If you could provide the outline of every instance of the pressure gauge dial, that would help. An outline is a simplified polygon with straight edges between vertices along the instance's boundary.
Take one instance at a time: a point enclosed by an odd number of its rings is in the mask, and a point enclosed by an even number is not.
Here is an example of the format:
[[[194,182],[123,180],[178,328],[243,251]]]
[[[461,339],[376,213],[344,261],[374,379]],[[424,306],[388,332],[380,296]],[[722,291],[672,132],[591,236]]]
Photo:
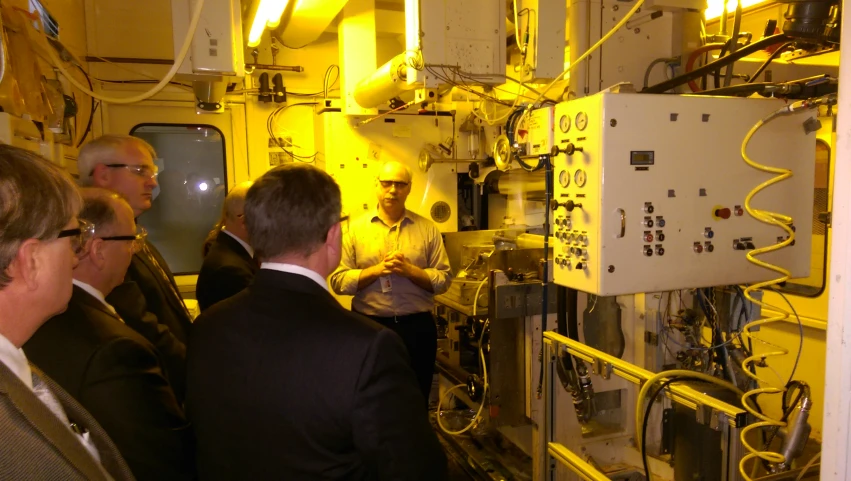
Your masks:
[[[566,133],[570,130],[571,122],[571,121],[570,117],[566,115],[562,115],[560,118],[559,123],[560,130],[564,133]]]
[[[583,187],[587,181],[587,177],[585,171],[581,169],[577,169],[574,175],[574,181],[577,187]]]
[[[560,185],[564,188],[568,187],[570,183],[570,175],[568,171],[566,170],[562,170],[559,174],[559,181]]]
[[[586,128],[588,120],[587,113],[583,112],[579,112],[575,118],[575,124],[578,130],[582,131]]]

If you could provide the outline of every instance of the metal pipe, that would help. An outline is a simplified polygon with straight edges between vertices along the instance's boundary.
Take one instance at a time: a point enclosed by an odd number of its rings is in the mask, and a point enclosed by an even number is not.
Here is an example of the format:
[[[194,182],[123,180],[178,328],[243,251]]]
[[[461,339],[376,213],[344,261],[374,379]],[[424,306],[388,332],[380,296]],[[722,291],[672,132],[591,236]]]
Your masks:
[[[286,71],[297,72],[303,72],[304,68],[301,66],[286,66],[280,65],[258,64],[255,63],[251,64],[245,64],[246,68],[253,68],[252,72],[255,70]]]
[[[734,21],[732,36],[730,40],[730,44],[729,55],[733,55],[736,51],[738,46],[738,40],[742,18],[742,4],[741,0],[737,0],[737,4]],[[734,62],[727,66],[725,78],[724,87],[728,87],[730,84],[732,79]]]

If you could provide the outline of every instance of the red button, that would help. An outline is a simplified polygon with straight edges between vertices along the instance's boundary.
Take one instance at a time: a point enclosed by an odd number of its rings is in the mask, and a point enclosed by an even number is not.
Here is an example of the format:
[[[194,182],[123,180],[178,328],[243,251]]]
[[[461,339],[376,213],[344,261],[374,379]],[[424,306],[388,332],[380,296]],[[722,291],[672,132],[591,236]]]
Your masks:
[[[715,212],[715,216],[724,219],[729,219],[731,215],[731,210],[728,208],[723,208],[721,209],[716,209]]]

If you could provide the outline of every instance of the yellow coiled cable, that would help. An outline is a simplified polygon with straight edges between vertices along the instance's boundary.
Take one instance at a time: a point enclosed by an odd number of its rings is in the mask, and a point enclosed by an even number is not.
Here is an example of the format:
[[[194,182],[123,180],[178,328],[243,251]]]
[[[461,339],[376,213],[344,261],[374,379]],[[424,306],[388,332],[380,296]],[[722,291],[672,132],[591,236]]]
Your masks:
[[[756,361],[763,362],[769,357],[784,356],[790,351],[752,336],[751,330],[757,327],[787,319],[791,315],[788,311],[758,300],[750,294],[755,290],[766,288],[785,282],[790,278],[791,273],[782,267],[759,260],[756,256],[779,250],[791,244],[795,238],[795,232],[791,227],[793,219],[789,216],[751,207],[751,201],[757,193],[792,176],[792,170],[762,165],[752,160],[746,153],[747,146],[757,131],[767,122],[780,115],[819,105],[819,101],[799,101],[774,112],[754,125],[745,137],[741,147],[742,158],[750,166],[761,171],[777,175],[754,188],[745,198],[745,208],[752,217],[764,223],[777,226],[785,231],[788,237],[781,242],[752,250],[745,255],[751,263],[778,273],[781,277],[751,285],[744,289],[744,295],[750,302],[778,313],[774,316],[753,321],[744,326],[741,333],[741,340],[743,344],[749,339],[757,341],[776,349],[760,354],[753,354],[742,362],[742,368],[745,374],[756,381],[760,387],[746,392],[742,397],[743,407],[759,421],[744,427],[741,433],[741,441],[748,453],[740,460],[739,467],[740,473],[746,481],[752,481],[745,468],[747,461],[758,458],[771,463],[782,463],[786,461],[781,453],[756,449],[747,442],[748,433],[754,430],[775,426],[781,428],[785,427],[787,423],[770,417],[755,410],[749,399],[761,394],[781,394],[785,392],[785,386],[775,387],[768,381],[748,369],[748,365]]]

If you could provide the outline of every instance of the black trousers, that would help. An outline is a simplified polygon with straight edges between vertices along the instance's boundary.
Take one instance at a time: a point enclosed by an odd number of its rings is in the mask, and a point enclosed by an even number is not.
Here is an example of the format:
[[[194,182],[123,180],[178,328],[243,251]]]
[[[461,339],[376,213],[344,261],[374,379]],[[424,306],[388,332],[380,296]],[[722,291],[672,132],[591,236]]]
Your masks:
[[[398,334],[406,347],[420,388],[427,404],[432,386],[435,367],[437,343],[437,331],[434,316],[429,312],[424,312],[393,317],[367,316]]]

